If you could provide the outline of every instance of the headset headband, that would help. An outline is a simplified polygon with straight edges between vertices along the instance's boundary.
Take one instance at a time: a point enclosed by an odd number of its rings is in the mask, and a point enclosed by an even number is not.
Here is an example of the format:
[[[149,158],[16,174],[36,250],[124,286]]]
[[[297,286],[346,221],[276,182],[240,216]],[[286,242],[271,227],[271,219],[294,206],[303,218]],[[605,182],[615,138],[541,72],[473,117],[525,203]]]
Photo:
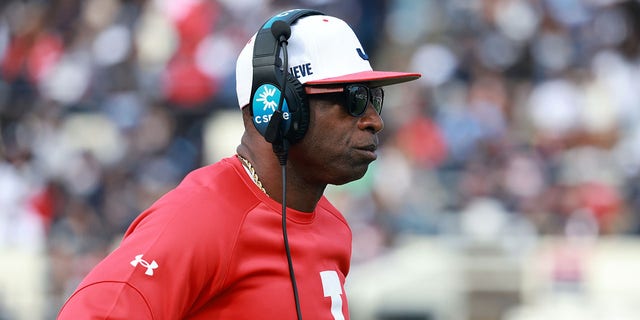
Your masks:
[[[253,52],[253,56],[254,78],[252,87],[253,91],[255,90],[260,81],[256,81],[255,75],[257,70],[266,67],[281,67],[281,62],[279,58],[279,53],[280,43],[274,37],[271,31],[271,27],[275,21],[279,20],[285,22],[289,27],[297,20],[303,17],[313,15],[324,15],[324,13],[315,10],[303,9],[293,9],[274,16],[264,23],[256,35]]]
[[[275,15],[265,22],[255,36],[252,61],[253,71],[251,94],[251,113],[255,126],[268,142],[277,145],[283,145],[285,140],[293,144],[303,138],[308,126],[309,115],[304,90],[298,79],[288,74],[287,66],[283,66],[288,60],[286,47],[288,38],[291,34],[291,25],[301,18],[313,15],[325,15],[321,12],[307,9],[294,9]],[[280,50],[283,50],[284,64],[280,57]],[[272,110],[276,102],[276,110]],[[270,107],[271,113],[267,111]]]

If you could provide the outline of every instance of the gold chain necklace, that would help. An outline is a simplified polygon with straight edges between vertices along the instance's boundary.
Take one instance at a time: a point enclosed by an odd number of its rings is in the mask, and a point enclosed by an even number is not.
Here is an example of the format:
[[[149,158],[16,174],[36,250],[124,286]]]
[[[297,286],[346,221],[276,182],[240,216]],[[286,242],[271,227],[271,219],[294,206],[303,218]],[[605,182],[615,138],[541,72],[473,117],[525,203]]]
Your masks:
[[[258,186],[261,191],[268,195],[268,194],[263,186],[261,181],[260,181],[259,177],[254,168],[249,161],[240,155],[238,153],[237,157],[241,160],[242,164],[246,167],[249,172],[254,183]]]

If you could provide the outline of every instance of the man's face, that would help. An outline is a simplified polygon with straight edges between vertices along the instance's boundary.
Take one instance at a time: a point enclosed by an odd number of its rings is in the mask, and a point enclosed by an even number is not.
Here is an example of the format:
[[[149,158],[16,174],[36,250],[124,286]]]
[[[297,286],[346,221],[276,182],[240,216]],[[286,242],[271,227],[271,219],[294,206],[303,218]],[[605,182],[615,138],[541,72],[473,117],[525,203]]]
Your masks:
[[[291,148],[290,153],[291,164],[295,167],[296,171],[302,174],[313,183],[341,185],[359,179],[365,174],[369,164],[376,159],[376,151],[379,141],[377,133],[383,129],[384,124],[382,119],[372,106],[370,102],[363,114],[358,117],[353,116],[348,113],[345,107],[346,100],[342,94],[331,94],[327,95],[309,95],[310,122],[308,130],[303,139]]]

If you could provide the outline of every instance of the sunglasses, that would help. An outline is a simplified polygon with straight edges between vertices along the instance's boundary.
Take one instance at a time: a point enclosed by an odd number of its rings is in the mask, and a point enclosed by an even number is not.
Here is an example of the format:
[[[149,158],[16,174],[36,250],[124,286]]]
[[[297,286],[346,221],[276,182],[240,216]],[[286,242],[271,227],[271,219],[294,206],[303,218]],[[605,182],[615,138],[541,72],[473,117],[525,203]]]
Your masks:
[[[319,86],[315,87],[311,86],[305,86],[305,92],[309,95],[315,95],[328,94],[343,93],[345,98],[347,111],[351,116],[358,117],[363,116],[370,101],[377,114],[381,114],[384,97],[384,90],[380,87],[371,88],[363,84],[349,84],[341,87],[335,87]]]

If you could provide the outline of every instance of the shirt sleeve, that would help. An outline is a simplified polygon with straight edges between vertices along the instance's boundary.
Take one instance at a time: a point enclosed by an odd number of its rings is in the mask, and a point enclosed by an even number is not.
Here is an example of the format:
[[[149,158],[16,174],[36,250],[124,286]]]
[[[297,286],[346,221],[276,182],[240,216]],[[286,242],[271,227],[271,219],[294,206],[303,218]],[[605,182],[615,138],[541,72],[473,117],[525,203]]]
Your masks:
[[[117,320],[132,319],[141,319],[139,320],[153,319],[149,306],[138,290],[125,283],[117,282],[99,282],[79,289],[64,306],[58,316],[58,320],[107,319]]]
[[[91,271],[83,280],[60,313],[61,319],[85,319],[84,314],[94,314],[96,319],[121,319],[117,315],[129,315],[127,319],[175,319],[182,318],[194,308],[201,306],[203,297],[214,297],[218,292],[225,272],[230,249],[228,236],[233,237],[233,228],[227,228],[223,219],[216,218],[215,212],[222,212],[217,205],[203,205],[207,193],[185,192],[161,201],[139,216],[131,225],[120,245],[96,266]],[[75,318],[75,314],[83,314],[81,318]]]

